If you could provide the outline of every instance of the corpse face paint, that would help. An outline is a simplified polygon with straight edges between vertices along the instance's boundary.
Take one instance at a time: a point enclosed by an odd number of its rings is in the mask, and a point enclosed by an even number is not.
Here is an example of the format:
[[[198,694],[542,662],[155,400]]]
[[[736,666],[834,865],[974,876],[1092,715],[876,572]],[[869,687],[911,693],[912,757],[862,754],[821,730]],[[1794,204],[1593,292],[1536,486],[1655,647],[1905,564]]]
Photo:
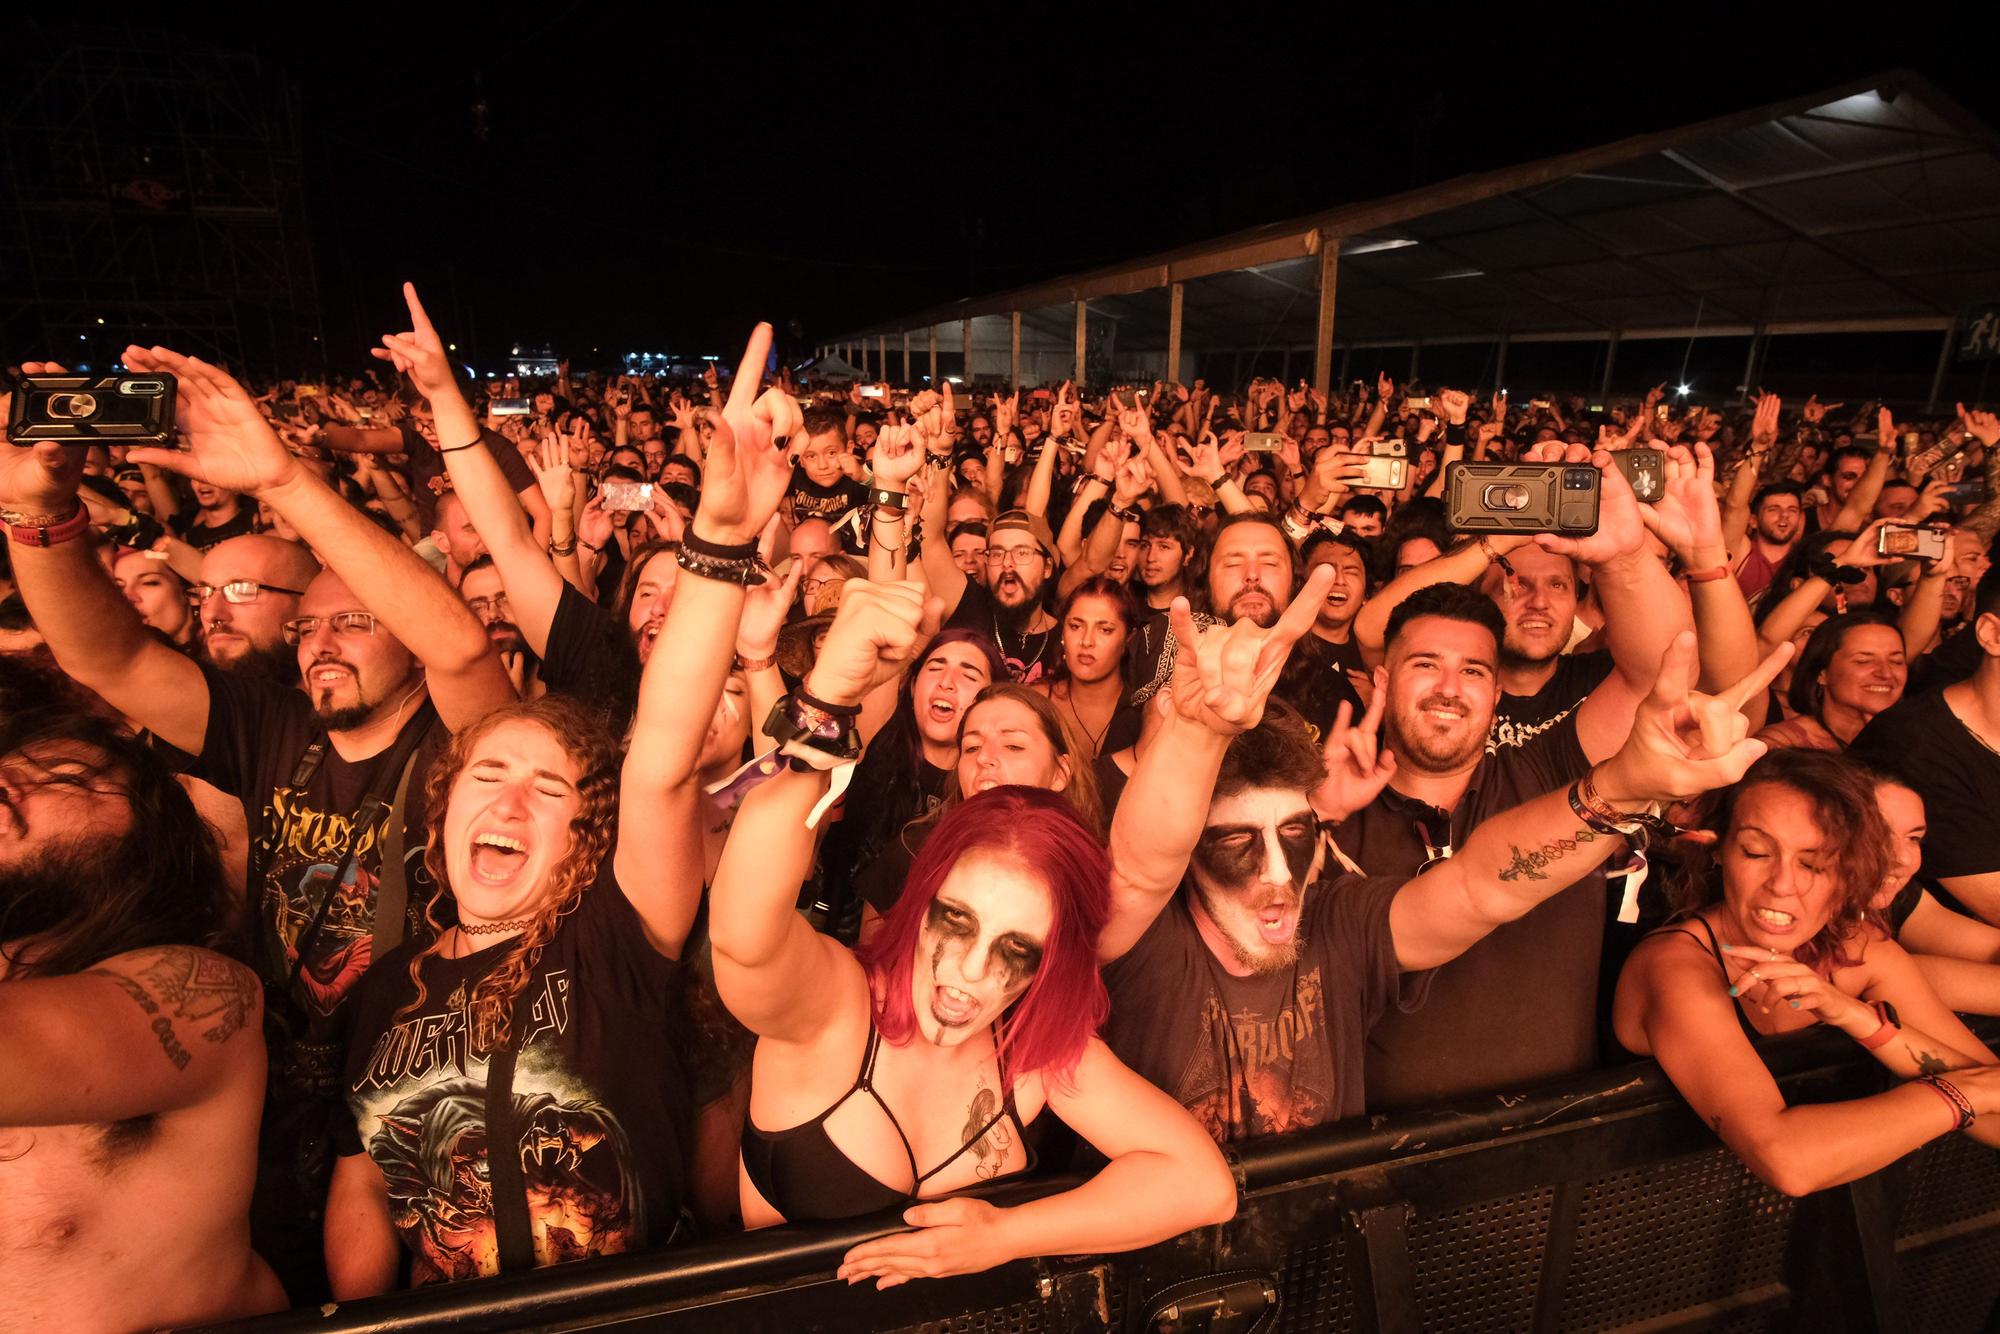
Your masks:
[[[1271,788],[1251,788],[1213,801],[1206,827],[1194,850],[1191,869],[1200,909],[1198,924],[1211,948],[1240,974],[1271,972],[1288,967],[1296,960],[1299,945],[1297,934],[1305,890],[1318,873],[1318,824],[1302,792]]]
[[[913,1002],[919,1030],[926,1039],[942,1046],[954,1046],[993,1024],[1028,988],[1040,966],[1052,918],[1048,889],[1040,877],[1018,862],[985,856],[964,858],[954,868],[927,909],[912,972]]]

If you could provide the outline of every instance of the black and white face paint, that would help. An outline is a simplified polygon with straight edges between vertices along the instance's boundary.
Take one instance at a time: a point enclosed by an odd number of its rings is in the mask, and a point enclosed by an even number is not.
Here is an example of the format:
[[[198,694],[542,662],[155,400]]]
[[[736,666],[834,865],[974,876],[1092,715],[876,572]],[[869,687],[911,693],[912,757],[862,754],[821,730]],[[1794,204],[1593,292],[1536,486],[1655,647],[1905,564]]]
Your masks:
[[[912,997],[919,1029],[925,1038],[942,1046],[953,1046],[993,1024],[1027,990],[1040,966],[1053,915],[1048,888],[1042,878],[1016,860],[974,855],[956,865],[927,909],[912,972]]]
[[[1253,788],[1213,801],[1207,824],[1194,850],[1191,867],[1199,904],[1217,939],[1210,941],[1241,969],[1252,973],[1289,967],[1298,953],[1298,927],[1306,888],[1317,878],[1321,862],[1319,824],[1303,793],[1281,789]]]

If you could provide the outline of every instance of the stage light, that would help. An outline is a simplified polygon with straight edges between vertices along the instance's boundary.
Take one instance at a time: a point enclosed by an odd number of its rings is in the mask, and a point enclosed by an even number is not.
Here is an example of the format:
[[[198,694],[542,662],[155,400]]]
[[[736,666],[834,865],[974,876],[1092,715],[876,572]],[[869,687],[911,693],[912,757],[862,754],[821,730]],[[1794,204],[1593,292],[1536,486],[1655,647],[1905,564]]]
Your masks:
[[[1685,397],[1691,392],[1691,384],[1683,383],[1678,386],[1677,391],[1678,395]]]

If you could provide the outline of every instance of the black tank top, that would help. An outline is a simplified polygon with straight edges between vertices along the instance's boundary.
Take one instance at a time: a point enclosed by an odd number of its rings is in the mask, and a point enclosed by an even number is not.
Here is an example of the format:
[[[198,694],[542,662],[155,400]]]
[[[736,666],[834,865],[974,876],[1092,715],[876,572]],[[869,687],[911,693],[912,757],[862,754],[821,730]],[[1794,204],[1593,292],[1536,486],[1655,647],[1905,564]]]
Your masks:
[[[1016,1110],[1011,1083],[1002,1077],[1005,1091],[1001,1108],[953,1153],[927,1172],[919,1171],[910,1141],[891,1110],[871,1083],[881,1037],[872,1023],[862,1066],[852,1087],[814,1119],[783,1131],[764,1131],[746,1117],[742,1139],[742,1158],[746,1173],[761,1195],[789,1222],[842,1220],[905,1205],[918,1201],[924,1183],[965,1155],[1003,1119],[1012,1120],[1029,1160],[1022,1171],[1033,1170],[1036,1157]],[[859,1091],[872,1096],[902,1141],[914,1181],[908,1192],[889,1187],[856,1165],[831,1140],[824,1126],[828,1118]]]
[[[1726,988],[1733,986],[1720,950],[1718,939],[1705,919],[1695,915],[1688,920],[1700,925],[1707,939],[1707,948],[1716,962]],[[1747,1038],[1753,1043],[1766,1036],[1758,1031],[1743,1012],[1741,997],[1732,997],[1732,1008]],[[1702,939],[1682,925],[1665,928],[1663,932],[1684,934],[1700,943]]]

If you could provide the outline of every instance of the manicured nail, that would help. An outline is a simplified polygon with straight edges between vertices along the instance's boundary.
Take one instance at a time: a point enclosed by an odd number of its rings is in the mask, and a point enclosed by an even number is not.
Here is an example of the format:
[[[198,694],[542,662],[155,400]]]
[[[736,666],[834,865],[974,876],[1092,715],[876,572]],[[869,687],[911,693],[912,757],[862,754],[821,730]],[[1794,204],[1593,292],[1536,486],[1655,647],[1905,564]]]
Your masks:
[[[1800,1003],[1797,1001],[1790,1001],[1791,1008],[1796,1010],[1800,1008]]]
[[[1719,947],[1721,951],[1726,953],[1735,952],[1736,947],[1728,944],[1721,944]]]
[[[1740,990],[1738,986],[1732,985],[1729,989],[1728,994],[1733,998],[1739,996]]]

